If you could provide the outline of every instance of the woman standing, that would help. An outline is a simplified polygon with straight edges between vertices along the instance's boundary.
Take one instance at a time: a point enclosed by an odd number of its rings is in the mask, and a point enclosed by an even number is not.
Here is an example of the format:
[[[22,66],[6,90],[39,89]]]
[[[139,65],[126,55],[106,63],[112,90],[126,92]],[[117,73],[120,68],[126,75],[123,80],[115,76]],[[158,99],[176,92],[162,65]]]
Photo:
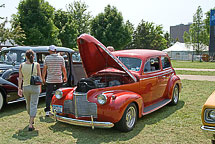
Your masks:
[[[37,108],[40,91],[40,85],[30,85],[30,81],[31,75],[37,75],[41,77],[40,65],[36,62],[33,62],[34,60],[34,52],[31,50],[27,50],[25,56],[26,54],[26,62],[25,62],[20,65],[19,72],[18,90],[18,94],[21,98],[23,93],[26,100],[26,108],[28,113],[30,117],[28,130],[30,131],[34,130],[34,125],[33,127],[35,117],[37,112]],[[33,68],[33,74],[32,71],[32,66],[34,66]],[[34,65],[32,64],[34,63]]]

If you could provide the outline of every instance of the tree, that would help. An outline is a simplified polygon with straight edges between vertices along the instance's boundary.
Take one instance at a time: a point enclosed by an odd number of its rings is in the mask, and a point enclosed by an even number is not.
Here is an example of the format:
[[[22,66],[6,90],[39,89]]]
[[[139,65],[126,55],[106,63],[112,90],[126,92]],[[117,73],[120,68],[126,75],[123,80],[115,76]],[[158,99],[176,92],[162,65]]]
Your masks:
[[[13,21],[12,23],[11,21],[11,28],[6,28],[6,23],[7,25],[8,21],[6,17],[5,20],[1,23],[0,24],[0,43],[6,44],[4,43],[7,41],[9,41],[12,45],[19,44],[17,45],[22,45],[23,43],[24,38],[25,40],[25,34],[22,32],[25,32],[21,29],[20,24],[19,22],[18,25],[14,25]],[[2,7],[5,7],[4,3],[3,5],[0,5],[0,9]],[[0,17],[0,19],[5,19],[1,17]]]
[[[164,38],[163,33],[162,26],[158,25],[159,26],[154,25],[154,23],[146,22],[142,20],[141,21],[134,32],[133,37],[133,41],[131,46],[130,47],[130,48],[143,49],[149,49],[162,50],[167,48],[167,40]]]
[[[89,12],[87,12],[87,8],[88,6],[80,1],[76,1],[73,3],[69,4],[67,8],[67,12],[60,10],[58,10],[55,14],[55,24],[58,28],[60,30],[59,39],[61,39],[62,43],[63,46],[73,48],[77,48],[77,38],[80,34],[85,33],[89,33],[89,31],[90,21],[91,17]]]
[[[78,36],[81,34],[85,33],[89,33],[90,29],[90,22],[92,15],[91,17],[90,12],[87,11],[88,6],[83,2],[79,1],[75,1],[75,2],[68,5],[67,10],[71,17],[73,24],[74,22],[77,26]]]
[[[207,34],[207,32],[205,28],[205,26],[202,19],[203,17],[203,15],[201,7],[199,6],[196,12],[193,17],[193,22],[190,27],[189,32],[190,33],[184,32],[184,36],[183,37],[185,42],[188,46],[190,46],[188,45],[193,46],[193,47],[197,54],[200,54],[202,52],[204,45],[204,44],[208,44],[209,42],[209,38]]]
[[[68,12],[62,11],[63,10],[59,10],[55,12],[55,16],[54,21],[55,24],[59,30],[59,33],[58,38],[61,40],[63,48],[64,47],[72,48],[76,47],[77,43],[76,45],[77,34],[76,25],[71,21],[71,17]]]
[[[95,37],[105,45],[108,46],[112,46],[117,50],[123,49],[127,45],[132,41],[132,30],[131,25],[128,21],[126,24],[123,22],[123,18],[121,13],[119,12],[118,11],[116,7],[112,7],[109,5],[105,7],[104,12],[99,14],[92,20],[91,27],[91,34]]]
[[[13,20],[16,27],[20,22],[20,27],[23,29],[26,36],[26,40],[25,38],[24,43],[26,45],[49,45],[53,44],[57,45],[61,45],[61,41],[58,38],[59,31],[57,27],[55,26],[53,21],[54,15],[54,9],[49,3],[44,1],[45,0],[22,0],[19,4],[17,14],[13,16]]]
[[[173,45],[173,41],[174,41],[170,36],[170,35],[167,31],[164,35],[165,40],[166,38],[167,43],[166,44],[167,48]]]

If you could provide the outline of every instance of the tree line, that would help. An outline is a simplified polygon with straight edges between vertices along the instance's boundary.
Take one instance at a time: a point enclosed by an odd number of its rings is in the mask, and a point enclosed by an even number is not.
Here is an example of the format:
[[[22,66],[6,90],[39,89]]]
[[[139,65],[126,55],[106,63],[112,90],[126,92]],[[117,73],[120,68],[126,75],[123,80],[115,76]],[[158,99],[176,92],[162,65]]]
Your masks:
[[[5,24],[9,21],[6,20],[0,24],[0,42],[3,43],[8,40],[19,45],[49,45],[53,44],[58,46],[69,47],[67,48],[77,49],[77,42],[76,44],[77,37],[84,33],[90,34],[96,38],[106,46],[113,46],[116,50],[127,49],[151,49],[162,50],[167,48],[172,45],[172,41],[168,32],[164,32],[162,25],[157,25],[153,23],[142,20],[140,22],[136,28],[134,26],[129,20],[125,22],[124,21],[122,14],[116,7],[109,5],[105,7],[103,12],[100,13],[96,16],[94,18],[88,10],[88,6],[83,2],[79,1],[75,1],[67,5],[66,6],[66,11],[62,10],[63,9],[55,10],[47,1],[43,0],[21,0],[18,6],[18,12],[12,15],[11,25],[10,29],[5,28]],[[0,5],[0,9],[4,7],[4,5]]]

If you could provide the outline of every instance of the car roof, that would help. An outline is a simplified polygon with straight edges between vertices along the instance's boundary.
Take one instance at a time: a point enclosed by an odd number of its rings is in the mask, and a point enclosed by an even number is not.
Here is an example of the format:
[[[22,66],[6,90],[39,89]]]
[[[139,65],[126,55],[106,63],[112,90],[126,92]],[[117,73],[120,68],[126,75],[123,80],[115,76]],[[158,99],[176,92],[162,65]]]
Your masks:
[[[156,56],[166,56],[167,54],[161,51],[148,49],[130,49],[128,50],[120,50],[112,52],[113,54],[117,56],[131,57],[142,58],[140,59],[145,58]]]
[[[5,50],[10,51],[26,51],[30,49],[31,49],[35,52],[48,52],[48,47],[50,46],[18,46],[14,47],[6,48],[2,49],[3,52]],[[56,49],[57,51],[66,52],[74,53],[74,50],[70,49],[71,48],[61,47],[56,47]]]

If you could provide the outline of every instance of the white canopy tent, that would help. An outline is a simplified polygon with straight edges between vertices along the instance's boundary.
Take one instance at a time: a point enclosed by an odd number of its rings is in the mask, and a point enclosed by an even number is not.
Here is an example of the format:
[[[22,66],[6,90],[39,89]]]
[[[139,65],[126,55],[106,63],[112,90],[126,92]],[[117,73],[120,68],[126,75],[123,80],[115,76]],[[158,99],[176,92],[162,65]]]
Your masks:
[[[192,56],[195,54],[195,50],[193,50],[193,46],[191,45],[187,45],[184,43],[176,42],[174,45],[164,50],[163,51],[167,53],[171,58],[171,59],[182,60],[192,60]],[[204,54],[205,52],[208,53],[208,48],[209,50],[208,46],[204,45],[201,45],[201,51],[202,49]],[[196,57],[193,59],[198,59],[199,61],[200,56],[195,55],[194,57]]]

